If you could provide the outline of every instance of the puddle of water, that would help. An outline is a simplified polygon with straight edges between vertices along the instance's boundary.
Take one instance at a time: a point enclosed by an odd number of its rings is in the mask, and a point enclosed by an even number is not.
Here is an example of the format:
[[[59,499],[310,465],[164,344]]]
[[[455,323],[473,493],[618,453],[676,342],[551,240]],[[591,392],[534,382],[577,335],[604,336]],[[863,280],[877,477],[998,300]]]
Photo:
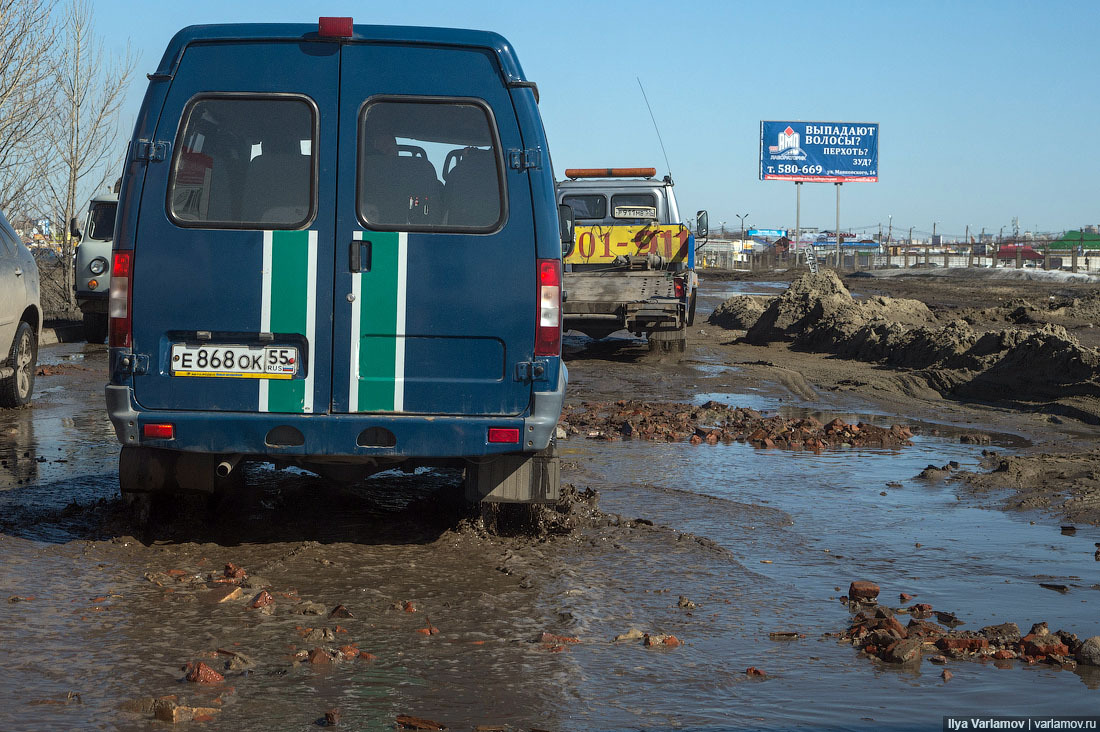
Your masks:
[[[783,400],[771,395],[751,391],[739,393],[710,393],[698,394],[692,398],[692,404],[701,405],[710,401],[714,401],[734,407],[751,409],[761,412],[776,412],[783,404]]]
[[[669,588],[649,609],[648,623],[683,633],[688,644],[681,656],[664,655],[656,664],[613,653],[577,656],[582,688],[594,686],[584,724],[624,726],[621,714],[629,710],[643,726],[663,717],[684,725],[738,722],[762,728],[938,727],[945,709],[1003,714],[1093,714],[1099,701],[1100,675],[1088,667],[1075,674],[1043,666],[1002,669],[975,662],[949,662],[954,679],[946,685],[928,660],[917,670],[889,667],[858,657],[852,648],[820,634],[845,630],[851,616],[838,600],[852,579],[871,579],[882,585],[882,602],[899,606],[898,592],[907,592],[941,610],[956,612],[966,630],[1011,620],[1025,632],[1038,620],[1086,637],[1100,633],[1093,541],[1100,541],[1100,528],[1079,529],[1075,536],[1062,536],[1057,527],[1032,525],[1021,515],[980,509],[957,500],[950,486],[913,479],[925,465],[957,460],[963,469],[976,468],[981,448],[918,435],[912,447],[897,449],[841,449],[820,453],[759,450],[740,444],[709,446],[631,442],[609,444],[575,440],[562,444],[569,460],[579,462],[587,483],[600,487],[602,508],[627,516],[639,516],[711,539],[733,554],[730,560],[688,561],[669,552],[653,552],[645,562],[654,589]],[[598,635],[612,637],[630,622],[589,607],[575,610]],[[611,552],[604,570],[610,603],[627,573]],[[747,689],[739,672],[751,665],[766,669],[772,678]],[[769,631],[797,630],[808,638],[790,644],[769,641]],[[675,607],[678,593],[701,603],[691,619]],[[1065,595],[1039,588],[1040,576],[1072,586]],[[607,704],[608,688],[618,691],[614,704]],[[646,685],[661,678],[660,695]]]
[[[749,295],[776,296],[786,289],[789,283],[783,282],[727,281],[701,280],[697,296],[697,311],[703,316],[709,315],[714,309],[731,297],[737,295]]]
[[[704,376],[711,377],[719,376],[740,371],[741,369],[737,367],[713,363],[697,363],[692,363],[692,367],[701,372]]]

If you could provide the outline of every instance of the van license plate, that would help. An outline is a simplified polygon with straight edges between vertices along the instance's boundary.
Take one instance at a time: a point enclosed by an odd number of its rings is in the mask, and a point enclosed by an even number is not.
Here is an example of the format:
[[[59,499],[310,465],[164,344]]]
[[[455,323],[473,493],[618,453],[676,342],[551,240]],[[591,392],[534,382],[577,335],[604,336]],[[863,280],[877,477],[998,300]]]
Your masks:
[[[171,354],[171,376],[276,379],[291,379],[297,373],[299,364],[297,348],[281,346],[233,345],[214,345],[194,346],[183,344],[173,344]]]

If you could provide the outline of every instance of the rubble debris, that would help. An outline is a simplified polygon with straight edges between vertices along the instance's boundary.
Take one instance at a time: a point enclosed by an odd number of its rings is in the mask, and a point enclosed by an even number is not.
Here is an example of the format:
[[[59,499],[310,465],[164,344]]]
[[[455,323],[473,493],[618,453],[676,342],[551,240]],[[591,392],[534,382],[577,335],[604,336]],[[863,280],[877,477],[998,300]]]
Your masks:
[[[642,631],[635,628],[631,628],[626,632],[615,636],[613,640],[615,642],[638,640],[642,639],[647,635]]]
[[[1090,659],[1100,664],[1100,635],[1081,643],[1075,634],[1060,630],[1052,634],[1045,622],[1035,623],[1028,634],[1021,637],[1019,626],[1010,622],[986,626],[976,631],[963,631],[946,628],[926,620],[911,617],[907,626],[902,626],[894,615],[895,611],[888,607],[867,602],[851,606],[854,614],[847,630],[840,634],[841,639],[849,642],[864,655],[895,664],[919,663],[923,652],[935,650],[937,654],[929,656],[930,662],[942,665],[950,659],[992,659],[1003,665],[1017,659],[1028,664],[1045,663],[1066,669],[1075,668],[1078,663],[1090,663]],[[952,612],[935,611],[938,620],[952,626],[961,624]],[[909,607],[910,614],[916,617],[918,609],[927,609],[925,617],[932,614],[930,605],[922,604]]]
[[[1100,666],[1100,636],[1092,636],[1084,641],[1076,651],[1075,656],[1076,660],[1082,664],[1094,666]]]
[[[645,634],[643,643],[647,647],[654,647],[675,648],[681,646],[682,642],[675,635],[667,634]]]
[[[252,600],[249,606],[254,609],[258,609],[267,607],[273,605],[275,601],[274,597],[266,590],[261,590]]]
[[[354,615],[342,604],[337,604],[328,615],[329,618],[354,618]]]
[[[871,601],[876,599],[880,591],[879,586],[872,581],[857,580],[851,582],[848,592],[848,596],[851,601]]]
[[[220,683],[224,680],[224,676],[220,673],[201,661],[194,664],[189,664],[185,667],[186,673],[185,677],[186,681],[195,683],[206,684]]]
[[[426,626],[422,628],[418,628],[416,632],[421,634],[430,636],[439,634],[440,630],[436,627],[431,624],[430,619],[426,619]]]
[[[221,710],[216,708],[204,707],[192,707],[180,705],[171,696],[156,700],[153,709],[154,719],[165,722],[180,723],[193,721],[200,722],[212,721]]]
[[[224,577],[230,579],[235,579],[239,580],[247,578],[247,573],[245,569],[232,563],[227,563],[224,568]]]
[[[542,632],[536,640],[535,642],[546,644],[577,644],[581,642],[579,637],[569,636],[562,636],[553,634],[546,632]]]
[[[434,721],[409,715],[402,714],[397,716],[395,721],[399,728],[413,730],[425,730],[430,731],[447,730],[446,726]]]
[[[768,674],[763,670],[757,668],[753,666],[749,666],[745,672],[747,676],[754,677],[767,677]]]
[[[912,432],[904,426],[896,425],[886,428],[861,422],[851,426],[838,418],[825,425],[815,418],[766,417],[755,410],[736,407],[713,401],[698,406],[690,404],[633,400],[591,401],[564,407],[560,423],[570,435],[585,435],[591,439],[614,440],[625,438],[654,441],[677,442],[688,441],[692,444],[747,443],[755,447],[797,450],[820,450],[842,446],[871,447],[898,447],[911,445]]]

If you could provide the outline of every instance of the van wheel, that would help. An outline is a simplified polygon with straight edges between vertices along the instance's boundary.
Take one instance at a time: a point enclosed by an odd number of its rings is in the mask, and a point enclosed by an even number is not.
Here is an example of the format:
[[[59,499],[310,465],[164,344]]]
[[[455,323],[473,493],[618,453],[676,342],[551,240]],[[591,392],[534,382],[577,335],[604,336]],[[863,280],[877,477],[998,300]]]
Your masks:
[[[34,331],[30,324],[24,321],[18,326],[10,354],[10,363],[14,371],[10,377],[0,380],[0,407],[22,407],[29,403],[32,396],[35,379],[37,352],[37,344]]]
[[[102,313],[83,313],[83,332],[85,340],[89,343],[99,344],[103,343],[106,339],[108,331],[108,319],[106,314]]]

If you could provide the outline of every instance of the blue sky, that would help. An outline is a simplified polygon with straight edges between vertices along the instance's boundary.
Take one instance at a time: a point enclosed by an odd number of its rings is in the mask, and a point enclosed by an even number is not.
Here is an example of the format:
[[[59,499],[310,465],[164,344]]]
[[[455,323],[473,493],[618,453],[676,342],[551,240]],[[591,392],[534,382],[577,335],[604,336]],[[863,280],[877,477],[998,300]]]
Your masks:
[[[131,126],[145,89],[144,73],[153,70],[173,32],[188,24],[261,21],[314,22],[317,15],[352,15],[357,23],[446,26],[496,30],[513,42],[528,77],[537,82],[556,172],[572,167],[656,166],[662,176],[667,169],[635,77],[641,77],[664,139],[682,211],[708,208],[713,225],[737,226],[737,213],[759,228],[794,228],[796,187],[790,182],[758,181],[759,122],[766,119],[880,122],[879,183],[847,183],[841,190],[841,227],[874,230],[893,221],[894,231],[937,232],[962,237],[964,230],[1008,233],[1016,216],[1021,231],[1058,231],[1100,222],[1100,140],[1100,2],[773,2],[669,1],[520,3],[423,0],[388,4],[331,0],[307,10],[304,3],[283,0],[158,3],[94,0],[97,28],[109,50],[121,50],[128,39],[141,55],[123,121]],[[832,184],[804,184],[802,198],[802,226],[834,227],[836,198]]]

